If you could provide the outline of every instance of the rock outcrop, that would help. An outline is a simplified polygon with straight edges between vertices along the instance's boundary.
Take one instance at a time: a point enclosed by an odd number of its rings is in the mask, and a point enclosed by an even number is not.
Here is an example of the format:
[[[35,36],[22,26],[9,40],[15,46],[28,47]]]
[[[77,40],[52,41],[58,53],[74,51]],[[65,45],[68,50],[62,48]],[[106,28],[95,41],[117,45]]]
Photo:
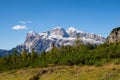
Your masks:
[[[120,42],[120,27],[116,27],[118,28],[114,28],[111,32],[109,36],[107,37],[106,42],[112,43],[115,42]]]

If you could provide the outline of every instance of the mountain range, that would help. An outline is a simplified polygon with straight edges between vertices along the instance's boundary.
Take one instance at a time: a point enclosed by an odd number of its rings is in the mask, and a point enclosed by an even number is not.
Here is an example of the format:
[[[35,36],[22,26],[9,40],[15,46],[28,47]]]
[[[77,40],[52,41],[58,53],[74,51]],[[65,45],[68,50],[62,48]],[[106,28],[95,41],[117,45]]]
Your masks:
[[[27,49],[30,53],[31,51],[34,47],[34,50],[38,52],[45,51],[49,51],[51,49],[51,45],[53,44],[57,47],[70,45],[74,45],[76,39],[79,35],[81,41],[85,44],[89,43],[92,44],[101,44],[105,42],[105,38],[101,36],[96,34],[92,34],[84,32],[83,32],[72,27],[68,28],[70,29],[65,30],[65,29],[61,27],[57,27],[49,31],[45,32],[37,33],[33,31],[31,31],[28,33],[27,34],[24,44],[19,45],[15,48],[17,48],[17,50],[21,51],[23,47],[24,48]]]
[[[64,28],[60,27],[57,27],[53,29],[45,32],[37,33],[34,31],[32,31],[28,32],[25,40],[24,43],[19,45],[14,48],[15,49],[19,52],[23,51],[22,50],[22,49],[26,49],[29,52],[31,52],[32,48],[33,49],[38,52],[46,51],[50,51],[52,47],[53,43],[54,45],[54,46],[58,47],[63,46],[71,45],[71,46],[75,44],[75,39],[76,41],[77,37],[79,37],[81,41],[85,44],[89,44],[87,43],[95,45],[101,44],[105,42],[105,38],[100,35],[91,33],[92,34],[78,30],[72,27],[71,27],[66,30]],[[9,51],[4,50],[0,50],[0,55],[7,54],[8,54]]]

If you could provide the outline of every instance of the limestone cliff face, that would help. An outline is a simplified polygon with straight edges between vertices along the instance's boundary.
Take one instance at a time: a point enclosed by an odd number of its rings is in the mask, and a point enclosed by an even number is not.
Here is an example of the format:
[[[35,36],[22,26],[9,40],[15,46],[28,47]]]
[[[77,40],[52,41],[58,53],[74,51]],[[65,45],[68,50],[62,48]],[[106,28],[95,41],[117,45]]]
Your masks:
[[[111,32],[109,36],[107,37],[106,42],[110,42],[111,43],[116,42],[120,42],[120,27],[116,27],[118,28],[114,28]]]

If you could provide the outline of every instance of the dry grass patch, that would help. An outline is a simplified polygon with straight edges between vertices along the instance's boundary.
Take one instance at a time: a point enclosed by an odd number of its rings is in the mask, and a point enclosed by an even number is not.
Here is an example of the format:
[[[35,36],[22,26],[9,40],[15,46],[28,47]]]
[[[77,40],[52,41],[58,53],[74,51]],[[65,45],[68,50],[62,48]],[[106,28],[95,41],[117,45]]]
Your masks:
[[[120,78],[120,65],[111,64],[107,64],[101,67],[89,66],[78,67],[80,66],[55,66],[54,68],[54,66],[46,68],[42,68],[28,69],[24,69],[16,70],[0,73],[0,80],[119,80]]]

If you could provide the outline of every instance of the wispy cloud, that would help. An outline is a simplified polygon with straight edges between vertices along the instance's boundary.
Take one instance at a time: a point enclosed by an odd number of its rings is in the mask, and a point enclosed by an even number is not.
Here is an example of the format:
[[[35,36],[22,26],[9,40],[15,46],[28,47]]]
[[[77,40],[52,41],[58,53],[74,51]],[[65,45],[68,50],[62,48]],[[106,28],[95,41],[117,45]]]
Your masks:
[[[26,24],[26,21],[21,21],[18,23],[25,24]]]
[[[26,25],[15,25],[17,26],[13,26],[12,29],[15,30],[23,30],[28,29]]]
[[[33,22],[29,20],[27,21],[21,21],[18,23],[23,24],[28,24]]]

